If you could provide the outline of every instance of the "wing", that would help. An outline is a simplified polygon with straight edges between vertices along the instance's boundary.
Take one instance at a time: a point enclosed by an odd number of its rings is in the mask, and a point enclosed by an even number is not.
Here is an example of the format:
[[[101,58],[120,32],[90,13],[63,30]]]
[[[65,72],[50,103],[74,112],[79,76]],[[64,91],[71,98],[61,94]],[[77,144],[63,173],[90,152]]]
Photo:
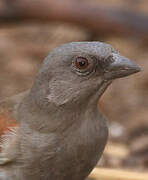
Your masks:
[[[0,116],[5,116],[9,119],[15,119],[16,111],[17,113],[17,108],[20,103],[23,99],[29,92],[29,90],[25,91],[21,93],[11,97],[5,99],[1,101],[0,102]]]
[[[5,100],[0,101],[0,142],[1,140],[0,147],[0,165],[4,165],[12,161],[13,159],[13,158],[9,156],[11,149],[15,144],[17,140],[17,131],[19,126],[19,122],[17,120],[16,122],[17,109],[20,103],[23,99],[29,92],[29,90],[16,95],[9,98],[3,99]]]

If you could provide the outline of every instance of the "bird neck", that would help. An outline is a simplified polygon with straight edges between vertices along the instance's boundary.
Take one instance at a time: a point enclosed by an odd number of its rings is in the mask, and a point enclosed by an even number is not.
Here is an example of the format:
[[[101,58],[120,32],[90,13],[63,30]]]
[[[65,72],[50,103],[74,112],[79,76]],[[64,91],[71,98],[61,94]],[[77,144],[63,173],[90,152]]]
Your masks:
[[[42,109],[37,105],[33,102],[27,97],[21,105],[19,109],[19,113],[18,117],[21,121],[19,122],[23,123],[27,123],[30,127],[31,128],[37,131],[45,133],[54,132],[64,132],[69,129],[75,127],[73,126],[78,126],[84,121],[93,119],[95,114],[98,114],[97,103],[97,102],[94,104],[90,104],[88,103],[84,105],[76,106],[73,110],[70,106],[64,107],[66,106],[58,107],[48,107],[50,108],[47,112],[44,108]]]
[[[97,116],[99,116],[97,104],[98,100],[111,82],[104,82],[99,89],[99,91],[86,99],[85,98],[85,102],[79,103],[79,102],[71,104],[72,103],[68,103],[61,106],[57,106],[51,103],[45,104],[45,103],[40,105],[36,102],[30,94],[26,97],[21,105],[20,104],[19,110],[18,117],[21,123],[27,123],[30,127],[30,128],[43,133],[56,132],[60,133],[63,132],[63,133],[67,131],[67,130],[76,126],[80,126],[80,124],[86,121],[90,121],[97,118]]]

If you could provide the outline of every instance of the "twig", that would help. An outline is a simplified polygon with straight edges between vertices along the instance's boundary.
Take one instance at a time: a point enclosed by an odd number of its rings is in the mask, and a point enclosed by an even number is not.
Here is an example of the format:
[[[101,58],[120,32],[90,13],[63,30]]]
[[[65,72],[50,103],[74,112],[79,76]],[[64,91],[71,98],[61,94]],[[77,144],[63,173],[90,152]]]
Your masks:
[[[133,172],[121,170],[112,169],[102,168],[95,168],[92,172],[90,176],[90,178],[95,178],[97,180],[148,180],[148,173],[143,173]]]

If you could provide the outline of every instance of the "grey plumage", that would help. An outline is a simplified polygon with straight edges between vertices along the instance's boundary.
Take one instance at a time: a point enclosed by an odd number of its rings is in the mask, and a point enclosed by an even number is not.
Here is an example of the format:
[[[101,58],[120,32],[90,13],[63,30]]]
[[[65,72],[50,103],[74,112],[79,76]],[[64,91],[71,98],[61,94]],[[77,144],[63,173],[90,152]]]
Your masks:
[[[33,87],[25,94],[17,107],[16,119],[20,122],[20,126],[14,130],[11,134],[6,137],[2,145],[2,151],[0,157],[0,162],[1,166],[0,171],[0,180],[53,180],[84,180],[88,175],[96,164],[102,153],[107,140],[107,136],[108,132],[105,118],[98,112],[97,103],[102,94],[111,83],[113,79],[123,77],[140,71],[139,67],[134,63],[118,54],[110,45],[98,42],[75,42],[60,46],[51,52],[44,61],[42,66],[35,80]]]

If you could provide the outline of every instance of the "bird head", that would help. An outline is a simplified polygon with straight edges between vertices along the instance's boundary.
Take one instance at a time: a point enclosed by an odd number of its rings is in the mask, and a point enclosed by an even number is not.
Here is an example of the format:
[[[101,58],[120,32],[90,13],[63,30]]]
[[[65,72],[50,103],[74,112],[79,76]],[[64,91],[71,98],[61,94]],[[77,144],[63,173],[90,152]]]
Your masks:
[[[119,55],[111,46],[105,43],[97,42],[72,42],[58,47],[49,54],[44,61],[42,66],[38,74],[32,89],[31,92],[36,102],[39,106],[47,108],[51,105],[62,107],[66,106],[66,105],[70,108],[74,108],[82,106],[89,103],[97,105],[96,104],[98,100],[108,86],[114,79],[124,77],[140,71],[140,69],[135,63],[128,59],[124,57]]]

